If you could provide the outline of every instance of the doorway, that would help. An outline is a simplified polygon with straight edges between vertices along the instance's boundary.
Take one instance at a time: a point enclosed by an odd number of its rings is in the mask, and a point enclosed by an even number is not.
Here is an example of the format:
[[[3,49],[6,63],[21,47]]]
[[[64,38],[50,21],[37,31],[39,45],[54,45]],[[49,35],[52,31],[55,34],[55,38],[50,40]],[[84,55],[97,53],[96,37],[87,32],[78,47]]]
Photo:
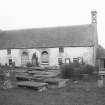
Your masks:
[[[29,57],[28,52],[24,51],[23,50],[21,57],[21,62],[22,66],[26,66],[29,60]]]
[[[36,53],[33,53],[32,58],[32,65],[35,66],[39,66],[38,59],[38,57]]]

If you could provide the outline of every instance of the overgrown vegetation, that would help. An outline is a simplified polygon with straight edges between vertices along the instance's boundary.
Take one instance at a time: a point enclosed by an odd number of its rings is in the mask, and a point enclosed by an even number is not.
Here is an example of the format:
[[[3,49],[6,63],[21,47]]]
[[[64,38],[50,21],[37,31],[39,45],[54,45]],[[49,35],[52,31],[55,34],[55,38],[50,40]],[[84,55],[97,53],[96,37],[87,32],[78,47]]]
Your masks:
[[[83,79],[84,74],[85,75],[90,76],[98,75],[97,74],[98,69],[95,67],[91,65],[87,64],[73,63],[69,63],[71,64],[64,64],[60,67],[61,71],[61,77],[64,78],[78,79]]]
[[[26,67],[32,67],[34,65],[32,63],[28,62],[26,65]]]
[[[37,66],[38,68],[39,64],[38,61],[36,64],[36,66],[35,64],[34,66],[32,62],[28,62],[26,65],[26,67],[32,67]]]

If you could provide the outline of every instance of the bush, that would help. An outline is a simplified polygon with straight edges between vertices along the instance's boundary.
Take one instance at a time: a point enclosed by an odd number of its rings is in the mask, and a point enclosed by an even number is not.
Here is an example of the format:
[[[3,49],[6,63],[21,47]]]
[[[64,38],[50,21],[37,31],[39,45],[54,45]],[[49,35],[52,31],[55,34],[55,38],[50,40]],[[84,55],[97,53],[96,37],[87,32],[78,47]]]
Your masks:
[[[62,65],[60,69],[61,69],[61,77],[65,78],[69,78],[73,76],[73,74],[74,68],[72,64],[64,64],[66,65]]]
[[[33,65],[33,64],[29,62],[25,65],[28,67],[32,67]]]
[[[72,63],[68,64],[65,64],[60,67],[61,71],[61,77],[64,78],[70,78],[74,79],[72,78],[80,79],[82,75],[80,74],[84,74],[93,75],[95,70],[97,69],[93,66],[86,64]]]
[[[93,66],[88,64],[84,64],[86,65],[81,65],[80,70],[81,68],[80,73],[83,74],[93,75],[96,70],[97,70],[96,67]]]

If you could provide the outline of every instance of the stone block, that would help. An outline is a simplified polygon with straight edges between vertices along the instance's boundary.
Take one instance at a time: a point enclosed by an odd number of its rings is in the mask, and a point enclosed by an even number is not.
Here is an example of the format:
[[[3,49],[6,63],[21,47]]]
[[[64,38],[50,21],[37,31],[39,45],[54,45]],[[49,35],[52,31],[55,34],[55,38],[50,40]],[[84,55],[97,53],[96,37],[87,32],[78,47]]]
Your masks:
[[[16,84],[20,87],[22,87],[34,89],[40,92],[46,90],[47,88],[48,83],[47,85],[47,83],[43,83],[31,81],[22,81],[24,82],[19,82]]]
[[[66,86],[68,81],[69,81],[69,79],[65,79],[55,78],[47,78],[49,79],[45,79],[45,82],[49,84],[50,85],[56,85],[59,89],[61,87],[65,87]]]

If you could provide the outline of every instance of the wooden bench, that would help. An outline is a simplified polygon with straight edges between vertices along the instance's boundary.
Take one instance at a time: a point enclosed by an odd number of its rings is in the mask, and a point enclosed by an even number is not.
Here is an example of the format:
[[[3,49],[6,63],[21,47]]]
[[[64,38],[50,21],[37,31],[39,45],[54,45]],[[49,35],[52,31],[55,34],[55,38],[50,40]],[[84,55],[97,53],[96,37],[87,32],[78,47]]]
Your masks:
[[[47,88],[48,83],[47,85],[47,83],[43,83],[30,81],[22,81],[24,82],[19,82],[16,84],[20,87],[22,87],[34,89],[40,92],[46,90]]]

